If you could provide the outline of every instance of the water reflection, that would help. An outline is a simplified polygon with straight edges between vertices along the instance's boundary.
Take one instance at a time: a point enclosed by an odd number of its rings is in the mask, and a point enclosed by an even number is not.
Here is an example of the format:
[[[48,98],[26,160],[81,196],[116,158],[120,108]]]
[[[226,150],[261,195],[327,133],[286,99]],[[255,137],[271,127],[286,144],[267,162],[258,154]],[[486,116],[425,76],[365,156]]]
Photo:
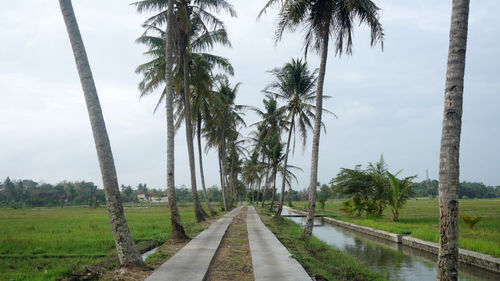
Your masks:
[[[332,246],[349,255],[368,266],[371,270],[385,274],[392,280],[416,280],[420,281],[436,279],[437,263],[437,257],[429,253],[371,236],[334,226],[326,222],[323,226],[314,227],[313,232],[314,236]],[[500,274],[496,274],[485,270],[463,264],[460,264],[459,280],[468,281],[495,281],[500,280]],[[288,218],[304,227],[305,218],[293,217]],[[291,214],[287,210],[283,210],[283,215]]]

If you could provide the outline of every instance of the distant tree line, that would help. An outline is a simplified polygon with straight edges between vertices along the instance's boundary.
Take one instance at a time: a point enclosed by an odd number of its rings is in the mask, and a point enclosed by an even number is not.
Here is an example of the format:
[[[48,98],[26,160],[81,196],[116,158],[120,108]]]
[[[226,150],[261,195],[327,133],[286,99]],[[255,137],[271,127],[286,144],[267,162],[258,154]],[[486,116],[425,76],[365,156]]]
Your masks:
[[[488,186],[481,182],[470,182],[464,181],[459,184],[459,199],[489,198],[496,198],[500,197],[500,186]],[[437,197],[438,193],[438,180],[426,180],[414,184],[414,191],[417,197],[429,197],[433,198]]]
[[[104,190],[98,188],[93,182],[79,181],[63,181],[54,185],[47,183],[39,183],[32,180],[12,180],[8,177],[2,182],[0,182],[0,207],[10,207],[14,208],[31,207],[48,207],[74,205],[87,205],[90,207],[98,207],[106,202]],[[139,183],[135,188],[129,185],[121,185],[120,192],[122,202],[138,202],[137,195],[142,192],[146,194],[164,194],[165,190],[153,188],[148,188],[146,184]],[[176,189],[176,202],[192,202],[192,192],[187,188],[183,186]],[[216,201],[221,202],[222,198],[221,190],[217,186],[213,186],[207,189],[208,199],[213,202]],[[201,190],[199,192],[201,197]]]

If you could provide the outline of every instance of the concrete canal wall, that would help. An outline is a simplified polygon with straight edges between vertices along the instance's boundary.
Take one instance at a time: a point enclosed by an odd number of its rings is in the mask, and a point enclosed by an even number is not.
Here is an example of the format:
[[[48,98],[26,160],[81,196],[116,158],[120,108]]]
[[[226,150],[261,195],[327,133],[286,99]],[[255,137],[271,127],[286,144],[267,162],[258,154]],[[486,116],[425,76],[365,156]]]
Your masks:
[[[437,243],[426,241],[406,235],[398,234],[393,233],[369,227],[357,225],[352,223],[324,217],[324,221],[334,225],[358,232],[376,237],[406,246],[437,255],[439,251],[439,244]],[[500,273],[500,258],[493,257],[493,256],[463,249],[459,249],[459,261],[466,264],[478,267],[495,272]],[[307,213],[284,206],[284,208],[291,212],[299,214],[307,215]]]

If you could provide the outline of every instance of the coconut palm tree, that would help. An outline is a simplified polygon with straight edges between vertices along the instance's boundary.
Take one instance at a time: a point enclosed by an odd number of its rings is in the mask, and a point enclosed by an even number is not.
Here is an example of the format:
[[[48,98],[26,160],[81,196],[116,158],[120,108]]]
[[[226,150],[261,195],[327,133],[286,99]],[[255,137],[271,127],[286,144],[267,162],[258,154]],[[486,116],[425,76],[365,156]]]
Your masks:
[[[218,11],[223,8],[232,16],[236,15],[230,4],[223,0],[195,0],[191,2],[190,0],[181,0],[176,2],[174,40],[175,51],[179,73],[182,73],[181,88],[183,94],[185,127],[186,127],[186,141],[188,149],[188,155],[190,170],[191,189],[193,198],[196,219],[198,222],[205,220],[205,213],[200,203],[197,190],[196,177],[194,154],[190,102],[191,102],[191,87],[189,73],[190,62],[192,53],[196,47],[191,40],[194,30],[201,30],[202,33],[223,28],[223,23],[209,12],[212,11]],[[163,24],[167,19],[165,11],[165,1],[159,0],[147,0],[134,3],[139,11],[146,10],[158,10],[161,12],[151,18],[145,23],[152,26],[157,26]],[[209,40],[203,45],[198,46],[200,48],[208,48],[213,46],[214,41]],[[201,29],[196,28],[202,25]]]
[[[233,88],[229,82],[227,76],[222,75],[217,78],[216,87],[212,101],[210,104],[210,109],[205,120],[204,135],[207,140],[207,148],[217,148],[218,152],[220,177],[224,207],[227,211],[231,206],[231,198],[229,197],[228,172],[227,160],[229,151],[228,144],[228,138],[232,131],[236,131],[238,127],[245,124],[241,116],[245,107],[241,105],[236,105],[234,102],[240,83],[237,83]]]
[[[260,118],[262,120],[251,125],[253,126],[257,126],[256,137],[255,135],[256,144],[263,156],[263,161],[264,165],[262,167],[265,172],[265,178],[262,202],[262,208],[264,205],[264,199],[268,189],[269,183],[273,181],[273,159],[269,157],[274,153],[269,152],[273,149],[269,148],[269,147],[272,142],[272,138],[276,137],[281,138],[281,131],[286,127],[287,123],[285,113],[285,108],[279,107],[275,98],[268,94],[263,101],[265,110],[264,112],[257,108],[251,108]],[[268,176],[271,171],[271,177]],[[273,143],[273,145],[277,145],[277,143]],[[265,158],[268,161],[264,161]]]
[[[319,145],[322,113],[323,87],[325,77],[329,43],[332,37],[335,41],[335,53],[340,56],[343,52],[352,55],[352,35],[357,17],[361,23],[366,23],[370,28],[371,42],[372,46],[383,40],[383,30],[379,18],[379,8],[370,0],[363,1],[341,0],[290,0],[286,1],[276,0],[269,0],[259,15],[260,16],[274,5],[281,4],[280,11],[278,15],[278,27],[276,31],[276,41],[280,40],[285,29],[295,30],[299,26],[304,26],[306,32],[305,39],[305,54],[311,48],[318,51],[321,56],[317,85],[315,122],[314,123],[311,159],[311,168],[309,188],[309,195],[308,214],[303,234],[307,239],[311,236],[313,227],[316,198],[316,191]]]
[[[444,108],[440,155],[439,174],[440,237],[440,247],[438,257],[438,263],[437,280],[458,280],[458,206],[459,170],[459,155],[462,113],[464,78],[468,26],[469,0],[453,0],[449,41],[449,49],[447,65]]]
[[[252,194],[252,203],[255,202],[255,185],[257,182],[259,178],[259,172],[258,168],[259,162],[259,153],[255,150],[249,155],[251,156],[247,158],[244,163],[242,175],[242,179],[248,186]]]
[[[212,48],[214,44],[219,43],[223,45],[230,46],[226,31],[222,22],[205,10],[211,7],[216,10],[220,8],[219,3],[204,3],[207,1],[194,1],[193,5],[188,1],[178,1],[178,13],[175,17],[177,29],[176,28],[177,77],[176,81],[178,96],[177,102],[178,110],[178,118],[176,128],[180,125],[182,119],[186,120],[186,135],[190,165],[192,192],[197,222],[203,220],[206,214],[201,206],[197,192],[193,145],[193,126],[192,119],[196,120],[195,127],[201,122],[197,109],[191,113],[191,106],[185,106],[193,104],[190,96],[198,91],[205,90],[210,87],[212,78],[211,69],[217,66],[231,74],[233,70],[227,59],[205,53],[196,53]],[[162,32],[156,26],[164,15],[161,13],[149,20],[145,26],[148,31],[137,41],[150,45],[154,45],[154,50],[162,48],[157,39],[146,34],[151,31]],[[138,67],[137,71],[144,73],[145,81],[145,88],[157,82],[154,73],[149,75],[149,69],[156,73],[158,65],[154,60]],[[141,9],[152,7],[158,8],[157,1],[142,1],[135,4]],[[216,213],[211,207],[207,197],[202,166],[200,164],[200,172],[202,179],[202,186],[207,204],[212,214]],[[200,133],[198,128],[198,151],[201,152]],[[163,53],[151,51],[151,56],[160,55]],[[196,79],[190,79],[190,75],[197,75]],[[203,20],[207,20],[211,24],[206,24]],[[199,158],[202,164],[202,157],[200,153]],[[228,6],[230,14],[233,10]],[[226,1],[221,1],[223,7]]]
[[[283,164],[283,169],[287,171],[288,158],[290,150],[290,146],[292,135],[297,128],[302,139],[303,148],[305,146],[307,135],[307,131],[312,128],[311,119],[315,118],[314,112],[315,106],[311,103],[315,100],[316,93],[317,71],[310,72],[307,66],[307,62],[303,62],[299,59],[294,59],[289,63],[285,64],[282,68],[276,68],[271,71],[275,79],[272,83],[265,88],[264,92],[277,98],[285,101],[286,119],[290,122]],[[284,199],[286,179],[284,176],[282,181],[280,202],[276,214],[277,216],[281,215]]]
[[[144,264],[132,238],[124,213],[123,207],[120,200],[120,194],[114,161],[108,136],[97,92],[88,60],[84,45],[79,29],[72,5],[71,0],[59,0],[60,6],[71,44],[82,86],[89,116],[101,172],[106,199],[108,214],[120,264],[144,265]]]

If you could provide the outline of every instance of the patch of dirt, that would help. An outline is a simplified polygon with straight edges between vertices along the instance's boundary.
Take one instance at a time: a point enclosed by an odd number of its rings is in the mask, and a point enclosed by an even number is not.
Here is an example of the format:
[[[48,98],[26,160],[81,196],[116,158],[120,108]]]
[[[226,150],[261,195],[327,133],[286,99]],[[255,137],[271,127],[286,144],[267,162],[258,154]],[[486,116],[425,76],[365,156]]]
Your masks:
[[[248,239],[248,234],[246,225],[247,207],[244,207],[233,219],[226,232],[213,260],[205,280],[210,281],[227,281],[231,280],[248,281],[254,281],[252,261]]]

